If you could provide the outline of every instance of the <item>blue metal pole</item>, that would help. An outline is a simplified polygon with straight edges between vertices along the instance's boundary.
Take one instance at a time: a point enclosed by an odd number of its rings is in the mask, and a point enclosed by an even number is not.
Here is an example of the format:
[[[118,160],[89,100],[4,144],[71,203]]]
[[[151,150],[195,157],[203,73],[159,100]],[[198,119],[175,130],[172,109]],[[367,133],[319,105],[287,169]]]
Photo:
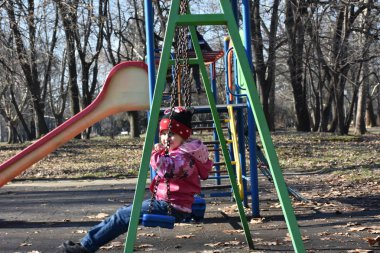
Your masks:
[[[240,108],[236,110],[236,120],[238,135],[238,141],[239,157],[235,158],[236,159],[240,159],[243,181],[243,189],[244,193],[243,202],[246,207],[248,207],[247,189],[246,166],[245,142],[244,133],[244,121],[243,110],[244,109]],[[236,97],[237,104],[238,103],[242,103],[242,98],[240,97]]]
[[[148,68],[149,93],[150,105],[152,105],[153,97],[155,86],[156,79],[155,72],[155,54],[154,43],[153,20],[153,10],[152,1],[148,0],[144,0],[145,23],[146,39],[146,50],[147,54],[146,57],[146,61]],[[150,176],[151,180],[154,178],[155,174],[154,170],[150,169]],[[147,115],[148,121],[150,117],[150,110]],[[159,141],[158,140],[157,135],[155,138],[155,142]]]
[[[152,104],[153,97],[155,85],[155,66],[154,47],[154,43],[153,22],[153,10],[152,1],[146,0],[144,0],[145,23],[146,37],[146,49],[147,55],[146,60],[148,67],[149,92],[150,104]]]
[[[229,47],[230,39],[229,37],[225,37],[224,42],[224,46],[225,64],[225,75],[226,93],[226,103],[229,104],[231,103],[230,99],[230,95],[228,91],[229,89],[226,87],[229,85],[228,82],[229,78],[228,67],[228,57]]]
[[[216,101],[217,104],[217,91],[216,78],[215,67],[215,63],[212,63],[210,66],[211,84],[211,88],[214,96],[214,100]],[[220,155],[219,148],[219,144],[214,144],[214,159],[215,163],[221,162],[220,161]],[[220,173],[217,173],[220,171],[220,167],[219,165],[215,165],[214,167],[215,171],[218,171],[215,173],[215,177],[217,185],[221,185],[221,177]],[[214,129],[213,134],[213,138],[214,140],[218,140],[218,136],[216,130],[217,129]],[[215,128],[215,123],[214,126]]]
[[[253,217],[260,217],[259,202],[258,175],[257,171],[256,146],[256,126],[255,124],[251,106],[247,99],[248,129],[248,138],[250,154],[250,169],[251,189],[252,209],[252,213]],[[252,70],[254,73],[254,67],[252,63],[251,37],[250,16],[250,4],[249,0],[242,0],[242,8],[243,30],[244,35],[243,42],[249,63]]]
[[[235,21],[236,19],[237,24],[239,24],[238,21],[238,0],[231,0],[232,9],[235,16]]]

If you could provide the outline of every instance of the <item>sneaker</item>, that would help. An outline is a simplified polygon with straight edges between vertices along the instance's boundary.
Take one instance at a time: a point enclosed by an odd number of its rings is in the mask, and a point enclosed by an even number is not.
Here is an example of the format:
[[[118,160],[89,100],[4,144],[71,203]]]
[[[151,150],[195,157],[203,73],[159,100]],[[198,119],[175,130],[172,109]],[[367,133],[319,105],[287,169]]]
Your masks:
[[[75,243],[71,241],[65,241],[62,246],[63,250],[62,253],[90,253],[79,243]]]

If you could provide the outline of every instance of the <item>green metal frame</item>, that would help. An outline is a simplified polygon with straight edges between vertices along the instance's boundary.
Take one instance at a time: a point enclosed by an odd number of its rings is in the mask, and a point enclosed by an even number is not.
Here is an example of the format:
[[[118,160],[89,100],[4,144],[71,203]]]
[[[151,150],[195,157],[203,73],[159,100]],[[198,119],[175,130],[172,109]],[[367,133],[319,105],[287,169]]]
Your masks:
[[[247,96],[250,102],[260,136],[265,150],[275,186],[285,218],[292,241],[295,252],[305,252],[301,236],[279,164],[278,160],[260,102],[255,83],[252,74],[239,33],[238,27],[235,20],[231,5],[229,0],[219,0],[224,14],[196,14],[192,15],[189,11],[186,15],[179,15],[179,8],[181,0],[173,0],[169,14],[164,42],[153,99],[151,107],[145,142],[142,155],[129,226],[125,242],[124,253],[129,253],[133,252],[139,220],[141,207],[144,196],[146,183],[149,170],[150,155],[153,147],[156,130],[158,124],[159,114],[166,78],[166,74],[169,66],[174,63],[170,59],[171,48],[176,26],[183,25],[188,25],[190,30],[195,52],[197,57],[190,60],[190,64],[199,64],[204,86],[220,143],[225,160],[233,192],[237,205],[248,246],[252,249],[253,243],[236,180],[236,176],[231,164],[231,162],[216,106],[206,68],[201,51],[195,29],[195,25],[227,25],[240,66],[243,71],[244,82],[251,85],[247,86]]]

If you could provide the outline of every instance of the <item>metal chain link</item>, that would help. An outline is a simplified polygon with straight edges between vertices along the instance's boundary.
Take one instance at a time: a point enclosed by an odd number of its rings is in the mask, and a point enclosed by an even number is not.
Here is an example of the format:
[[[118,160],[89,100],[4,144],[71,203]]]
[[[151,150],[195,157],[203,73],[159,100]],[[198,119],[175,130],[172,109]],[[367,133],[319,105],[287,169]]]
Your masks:
[[[153,204],[154,200],[156,200],[157,189],[160,181],[161,179],[158,175],[157,176],[154,187],[150,202],[148,212],[151,213],[152,213],[153,209]]]
[[[169,123],[168,130],[169,128],[168,138],[165,149],[165,156],[169,156],[170,141],[172,134],[171,130],[172,124],[172,120],[174,109],[176,105],[176,101],[175,97],[179,94],[177,83],[180,81],[181,73],[183,74],[182,81],[184,85],[185,101],[185,105],[186,109],[190,109],[191,105],[190,84],[190,71],[188,58],[187,51],[188,50],[187,39],[188,27],[182,26],[177,28],[175,48],[174,78],[170,86],[170,91],[171,97],[170,106]],[[169,177],[165,177],[165,182],[167,186],[167,191],[168,213],[170,216],[172,213],[172,205],[170,200],[171,196]],[[156,198],[157,190],[161,177],[157,176],[149,207],[149,213],[151,213],[153,208],[153,202]],[[188,6],[188,0],[182,0],[180,4],[180,15],[186,14]],[[180,59],[184,62],[181,65]]]
[[[179,41],[180,45],[179,49],[183,52],[179,52],[179,57],[183,59],[183,66],[182,64],[183,69],[182,74],[183,72],[183,83],[185,98],[185,106],[188,110],[191,106],[191,86],[190,73],[190,69],[188,57],[188,39],[189,27],[187,26],[183,26],[181,27],[182,31],[182,36]],[[188,2],[189,1],[185,0],[181,2],[180,9],[180,13],[182,14],[186,14],[187,12],[188,6]]]
[[[158,186],[161,180],[161,177],[157,176],[154,187],[150,202],[148,212],[151,213],[152,213],[153,209],[153,203],[156,199],[157,192]],[[167,188],[167,196],[168,210],[168,214],[171,215],[172,213],[172,207],[173,209],[170,199],[171,199],[171,195],[169,179],[165,177],[165,181]]]
[[[174,77],[173,79],[171,93],[172,97],[178,95],[178,88],[177,83],[181,78],[183,86],[185,98],[184,103],[185,101],[185,107],[187,108],[191,107],[191,97],[190,93],[191,89],[190,70],[187,51],[188,51],[188,41],[187,37],[188,31],[188,26],[181,26],[177,28],[175,50],[174,48],[175,54]],[[188,0],[182,0],[180,4],[180,9],[179,11],[181,15],[187,14],[188,4]],[[173,109],[172,105],[176,101],[172,99],[171,109]]]
[[[165,180],[167,188],[167,196],[168,210],[168,214],[171,215],[172,213],[172,204],[170,200],[171,199],[171,195],[170,186],[169,180],[167,177]]]
[[[185,101],[185,105],[186,109],[190,109],[191,105],[191,97],[190,92],[191,88],[190,83],[190,70],[187,52],[188,48],[187,41],[188,26],[182,26],[177,29],[175,44],[175,56],[174,73],[174,77],[170,87],[171,99],[170,103],[169,126],[169,134],[167,142],[165,152],[167,156],[168,154],[170,145],[171,129],[172,119],[174,108],[176,105],[176,101],[175,97],[179,94],[177,82],[180,82],[180,77],[183,81],[184,87]],[[181,0],[179,14],[183,15],[187,13],[188,4],[188,0]],[[180,59],[184,60],[182,65]],[[181,74],[183,74],[183,78],[181,78]]]

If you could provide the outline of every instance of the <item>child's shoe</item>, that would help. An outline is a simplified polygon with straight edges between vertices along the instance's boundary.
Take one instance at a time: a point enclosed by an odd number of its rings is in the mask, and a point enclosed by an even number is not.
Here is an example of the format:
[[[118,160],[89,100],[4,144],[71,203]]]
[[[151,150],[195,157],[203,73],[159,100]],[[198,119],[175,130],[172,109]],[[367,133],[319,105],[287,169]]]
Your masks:
[[[62,246],[63,250],[62,253],[88,253],[88,251],[79,243],[75,243],[71,241],[65,241]]]

